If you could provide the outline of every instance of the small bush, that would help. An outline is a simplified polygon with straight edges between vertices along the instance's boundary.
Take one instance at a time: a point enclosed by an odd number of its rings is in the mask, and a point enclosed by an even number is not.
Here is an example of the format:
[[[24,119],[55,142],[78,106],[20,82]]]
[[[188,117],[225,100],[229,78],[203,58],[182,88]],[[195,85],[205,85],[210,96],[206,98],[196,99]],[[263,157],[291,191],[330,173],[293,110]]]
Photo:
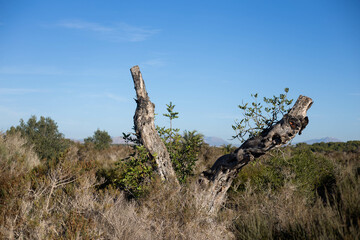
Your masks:
[[[252,164],[250,164],[239,173],[233,184],[232,189],[238,191],[244,191],[246,188],[246,183],[249,182],[251,187],[255,191],[265,191],[269,189],[275,190],[281,188],[284,183],[284,173],[278,168],[270,166],[259,161]]]
[[[359,182],[360,178],[356,176],[355,169],[359,163],[347,166],[352,170],[348,174],[344,175],[344,170],[335,174],[336,184],[339,194],[333,195],[326,193],[328,199],[333,198],[332,204],[325,204],[322,198],[318,197],[310,204],[306,195],[296,190],[299,187],[288,181],[280,191],[254,191],[248,183],[245,191],[239,194],[237,198],[232,200],[236,203],[237,208],[236,212],[237,216],[233,226],[233,231],[238,239],[358,239],[360,235],[359,224],[360,197]]]
[[[170,104],[167,104],[167,113],[162,115],[169,118],[170,128],[162,127],[157,126],[157,130],[165,145],[169,153],[175,172],[180,183],[185,183],[188,177],[193,176],[196,163],[201,147],[204,142],[203,135],[197,132],[196,130],[192,131],[184,131],[183,135],[179,134],[180,129],[174,128],[172,121],[178,117],[178,112],[174,112],[174,106],[171,101]]]
[[[4,226],[8,217],[16,216],[21,209],[21,198],[27,193],[28,182],[33,168],[40,165],[39,159],[32,146],[27,143],[26,139],[22,138],[19,133],[14,133],[16,134],[6,135],[0,134],[0,230],[2,225]],[[0,233],[0,239],[1,237],[1,231]]]
[[[359,175],[358,171],[360,164],[358,155],[354,157],[352,148],[348,153],[343,152],[340,158],[330,158],[322,153],[310,151],[311,146],[300,145],[294,148],[290,147],[283,148],[279,151],[272,151],[271,156],[265,156],[261,158],[254,164],[246,166],[240,173],[230,192],[226,207],[232,209],[236,215],[233,227],[233,231],[238,239],[358,239],[360,235],[359,224],[360,206]]]
[[[55,121],[48,117],[46,118],[42,116],[37,120],[36,116],[33,116],[25,123],[23,119],[20,120],[20,125],[16,127],[11,127],[7,134],[15,134],[16,132],[20,132],[21,136],[27,139],[28,144],[33,146],[40,159],[45,160],[49,160],[58,158],[61,153],[64,152],[69,145],[69,142],[65,140],[63,134],[59,132],[58,127]]]
[[[240,172],[234,182],[232,190],[240,191],[245,190],[245,186],[248,181],[253,191],[265,191],[269,189],[276,190],[281,189],[287,180],[296,186],[297,191],[306,196],[309,201],[313,201],[317,194],[321,196],[325,199],[325,194],[326,192],[330,193],[334,191],[335,180],[334,171],[334,166],[332,162],[324,157],[311,152],[309,149],[305,150],[291,149],[291,156],[286,157],[279,153],[273,152],[274,156],[272,157],[266,156],[253,163],[251,163],[243,169]],[[287,151],[287,149],[282,150]]]
[[[105,178],[105,183],[101,185],[101,189],[110,186],[125,191],[126,195],[130,198],[138,198],[144,194],[147,191],[149,183],[153,176],[155,163],[151,158],[147,150],[142,146],[135,146],[136,151],[128,158],[116,161],[111,168],[103,168],[98,171],[98,178]]]
[[[110,136],[106,131],[102,131],[98,129],[97,129],[92,137],[87,137],[89,138],[84,139],[85,144],[94,144],[95,149],[99,150],[103,150],[109,148],[111,143],[112,143],[112,140]]]
[[[295,174],[293,181],[298,186],[298,189],[310,199],[314,199],[316,194],[320,194],[325,199],[325,191],[332,192],[335,183],[334,168],[333,163],[329,160],[322,156],[318,156],[310,151],[295,151],[294,156],[289,159],[284,165],[289,167],[291,171]]]

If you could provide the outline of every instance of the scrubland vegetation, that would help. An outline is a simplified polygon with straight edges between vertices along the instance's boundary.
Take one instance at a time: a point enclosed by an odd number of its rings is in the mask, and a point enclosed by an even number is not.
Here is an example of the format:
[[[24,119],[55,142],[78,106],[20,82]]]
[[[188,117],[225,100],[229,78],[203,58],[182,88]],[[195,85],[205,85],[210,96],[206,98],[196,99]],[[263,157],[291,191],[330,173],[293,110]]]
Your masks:
[[[0,217],[2,239],[359,239],[360,209],[360,142],[335,143],[289,146],[273,151],[242,169],[232,186],[226,203],[216,217],[210,218],[198,209],[196,203],[196,195],[191,191],[193,176],[206,169],[221,155],[230,149],[230,145],[219,148],[197,142],[197,160],[194,164],[192,175],[185,172],[178,172],[183,185],[179,192],[167,184],[163,184],[155,174],[153,164],[145,161],[147,153],[140,147],[134,148],[129,145],[113,145],[103,149],[97,148],[95,144],[82,144],[65,140],[62,135],[41,133],[41,127],[35,125],[34,119],[27,123],[34,123],[29,132],[12,129],[0,137]],[[58,133],[56,124],[48,120],[46,125],[56,125],[53,132]],[[28,125],[22,122],[23,129],[27,129]],[[190,145],[179,139],[186,146]],[[139,164],[135,159],[142,159]],[[39,122],[46,120],[42,117]]]
[[[345,143],[322,143],[310,145],[304,144],[290,145],[273,150],[251,162],[238,173],[228,192],[227,199],[216,215],[203,211],[196,191],[198,175],[211,167],[220,156],[235,151],[233,146],[213,147],[203,143],[203,136],[195,131],[185,131],[181,134],[179,129],[173,127],[172,121],[179,116],[174,110],[174,104],[170,103],[164,116],[169,118],[170,128],[157,127],[158,132],[169,153],[180,186],[162,181],[156,173],[157,168],[154,159],[140,143],[135,135],[124,133],[125,145],[110,145],[111,138],[106,131],[96,130],[93,136],[86,138],[84,144],[65,139],[52,119],[31,117],[27,122],[21,120],[20,125],[0,134],[0,239],[233,239],[360,239],[360,141],[352,141]],[[273,113],[270,121],[263,116],[260,104],[238,106],[245,111],[244,120],[233,127],[240,139],[244,139],[244,132],[251,136],[256,136],[260,130],[278,119]],[[265,98],[270,104],[270,108],[265,108],[265,112],[285,114],[284,106],[290,104],[285,94],[272,100]],[[255,119],[256,126],[248,128],[249,123]]]

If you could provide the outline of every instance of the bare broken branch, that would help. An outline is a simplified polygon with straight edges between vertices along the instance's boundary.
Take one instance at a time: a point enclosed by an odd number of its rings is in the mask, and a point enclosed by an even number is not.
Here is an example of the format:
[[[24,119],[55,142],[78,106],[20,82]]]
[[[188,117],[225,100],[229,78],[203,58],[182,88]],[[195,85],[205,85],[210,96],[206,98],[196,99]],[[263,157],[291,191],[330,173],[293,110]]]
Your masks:
[[[155,159],[160,177],[164,180],[169,180],[174,181],[178,186],[179,184],[176,178],[175,172],[172,166],[169,153],[168,152],[165,145],[159,136],[154,123],[154,112],[155,106],[150,100],[146,90],[145,85],[140,70],[138,66],[135,66],[130,69],[134,83],[137,98],[136,100],[137,106],[134,117],[134,122],[136,134],[140,141]]]

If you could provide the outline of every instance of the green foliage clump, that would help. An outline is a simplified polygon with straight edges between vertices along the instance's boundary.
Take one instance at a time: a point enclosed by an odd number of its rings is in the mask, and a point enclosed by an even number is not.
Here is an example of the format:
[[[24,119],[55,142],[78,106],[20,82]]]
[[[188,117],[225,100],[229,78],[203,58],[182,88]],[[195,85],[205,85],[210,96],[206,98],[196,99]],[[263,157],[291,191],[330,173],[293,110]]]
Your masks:
[[[147,191],[150,181],[153,177],[154,169],[155,164],[147,150],[142,146],[134,145],[135,151],[130,157],[116,162],[112,168],[108,169],[101,169],[98,173],[99,178],[105,178],[105,184],[102,185],[102,189],[103,188],[109,185],[114,188],[120,189],[126,192],[127,196],[131,198],[138,198],[143,195]]]
[[[296,188],[298,193],[306,197],[309,201],[313,201],[316,195],[319,195],[325,198],[325,192],[332,192],[335,183],[334,170],[334,166],[332,162],[325,158],[314,153],[309,150],[297,149],[282,149],[285,151],[290,151],[291,156],[285,157],[280,152],[276,153],[274,150],[274,156],[270,157],[265,157],[241,170],[235,181],[234,185],[238,191],[244,191],[247,183],[250,184],[249,186],[256,191],[277,190],[281,189],[287,181],[297,187]]]
[[[224,154],[229,154],[235,150],[237,148],[234,146],[231,145],[233,144],[223,144],[221,147],[223,155]]]
[[[184,131],[183,135],[179,134],[180,129],[174,129],[172,126],[172,121],[178,117],[178,112],[174,112],[174,106],[171,101],[170,104],[167,104],[167,109],[168,113],[162,115],[169,118],[170,128],[162,127],[157,127],[158,132],[164,143],[165,144],[170,155],[171,160],[178,179],[180,183],[185,183],[188,177],[193,175],[196,161],[197,161],[201,146],[204,142],[202,134],[198,134],[196,130],[192,131]]]
[[[268,165],[259,161],[250,164],[240,172],[234,181],[232,189],[238,191],[245,191],[248,183],[251,188],[255,191],[262,192],[260,191],[265,191],[269,189],[274,190],[280,189],[284,184],[284,176],[280,169],[276,167]]]
[[[85,144],[93,144],[96,150],[103,150],[109,148],[112,142],[111,136],[110,136],[106,130],[102,131],[99,129],[97,129],[94,133],[92,137],[87,137],[89,138],[84,139]]]
[[[129,197],[139,198],[145,193],[147,192],[150,181],[154,176],[154,170],[156,169],[156,165],[154,159],[155,156],[151,156],[145,148],[140,143],[136,136],[134,137],[130,134],[123,133],[123,137],[126,143],[133,142],[134,153],[128,158],[117,161],[113,167],[109,169],[103,169],[98,172],[99,177],[105,178],[106,182],[101,186],[104,187],[111,186],[125,191]],[[169,153],[175,172],[180,183],[185,183],[189,177],[193,175],[195,166],[203,141],[203,136],[195,131],[184,131],[183,135],[179,134],[180,130],[172,127],[172,120],[178,118],[178,112],[174,112],[174,106],[171,102],[167,107],[168,113],[162,115],[170,119],[170,128],[162,127],[157,126],[157,130],[165,145]]]
[[[232,125],[233,130],[237,133],[233,136],[233,140],[234,139],[238,138],[241,142],[245,141],[247,137],[253,137],[258,135],[265,129],[269,128],[278,121],[285,114],[289,111],[289,106],[293,101],[293,99],[288,100],[287,95],[289,88],[285,88],[284,91],[285,93],[278,96],[274,96],[271,98],[263,97],[263,103],[258,102],[258,94],[251,94],[254,100],[249,107],[248,103],[237,106],[243,111],[243,117],[244,117],[241,121],[236,120],[234,125]]]
[[[314,152],[311,145],[301,144],[294,147],[283,148],[278,152],[272,151],[270,156],[260,158],[256,164],[248,166],[241,171],[235,183],[243,187],[237,187],[238,191],[234,191],[237,185],[233,186],[233,191],[230,191],[228,206],[238,213],[232,229],[237,239],[358,239],[360,235],[360,224],[359,220],[360,210],[360,160],[358,150],[355,155],[352,149],[344,146],[354,144],[351,142],[333,145],[349,151],[340,152],[332,150],[331,155],[321,149]],[[270,179],[270,186],[278,186],[275,188],[261,188],[265,185],[258,179]],[[275,170],[278,174],[278,178],[272,179],[267,177]]]
[[[325,197],[325,191],[331,192],[334,185],[335,184],[334,167],[333,163],[324,157],[323,156],[319,156],[309,151],[296,150],[291,158],[287,161],[281,160],[278,162],[278,166],[288,167],[294,174],[294,178],[292,180],[295,185],[298,186],[298,190],[303,194],[309,198],[307,199],[313,200],[316,194],[319,194],[323,197]]]
[[[303,146],[303,147],[308,148],[313,152],[353,152],[355,153],[360,151],[360,141],[349,141],[345,143],[341,142],[330,142],[326,143],[322,142],[318,143],[315,143],[311,145],[308,145],[304,143],[297,144],[300,146],[298,147]]]
[[[39,156],[40,159],[45,160],[55,159],[59,157],[61,153],[65,151],[69,147],[69,142],[65,139],[63,134],[59,132],[58,127],[56,122],[49,117],[45,117],[41,116],[39,120],[37,120],[36,116],[31,116],[26,123],[22,118],[20,121],[20,125],[15,127],[11,127],[7,134],[14,134],[20,132],[22,137],[26,139],[29,145],[33,145],[35,151]]]

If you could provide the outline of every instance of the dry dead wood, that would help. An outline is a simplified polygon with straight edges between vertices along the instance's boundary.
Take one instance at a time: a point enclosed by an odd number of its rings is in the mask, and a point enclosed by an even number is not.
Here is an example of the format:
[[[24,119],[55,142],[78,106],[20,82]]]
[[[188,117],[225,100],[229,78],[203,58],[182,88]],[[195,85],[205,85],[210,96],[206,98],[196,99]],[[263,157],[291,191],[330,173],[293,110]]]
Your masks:
[[[145,87],[145,84],[138,66],[135,66],[130,69],[132,76],[137,97],[136,101],[137,105],[134,117],[134,121],[135,131],[137,136],[140,141],[155,159],[157,166],[157,170],[160,176],[164,180],[169,180],[173,181],[178,185],[175,173],[171,163],[170,156],[155,127],[154,120],[155,112],[154,114],[155,105],[151,102]]]
[[[287,143],[303,130],[308,123],[308,118],[306,114],[313,102],[311,98],[300,95],[296,102],[288,114],[284,115],[282,119],[268,129],[266,129],[258,136],[250,138],[232,153],[221,156],[208,171],[203,172],[199,177],[198,181],[197,196],[203,208],[211,213],[216,213],[226,199],[226,193],[237,174],[242,168],[251,161],[263,155],[268,151],[274,148],[279,147]],[[160,138],[155,128],[154,119],[154,111],[155,105],[151,102],[147,93],[143,79],[138,66],[131,67],[131,72],[135,87],[137,98],[137,106],[134,119],[136,133],[141,142],[155,159],[157,164],[160,177],[165,180],[172,180],[178,185],[169,154],[164,144]]]

